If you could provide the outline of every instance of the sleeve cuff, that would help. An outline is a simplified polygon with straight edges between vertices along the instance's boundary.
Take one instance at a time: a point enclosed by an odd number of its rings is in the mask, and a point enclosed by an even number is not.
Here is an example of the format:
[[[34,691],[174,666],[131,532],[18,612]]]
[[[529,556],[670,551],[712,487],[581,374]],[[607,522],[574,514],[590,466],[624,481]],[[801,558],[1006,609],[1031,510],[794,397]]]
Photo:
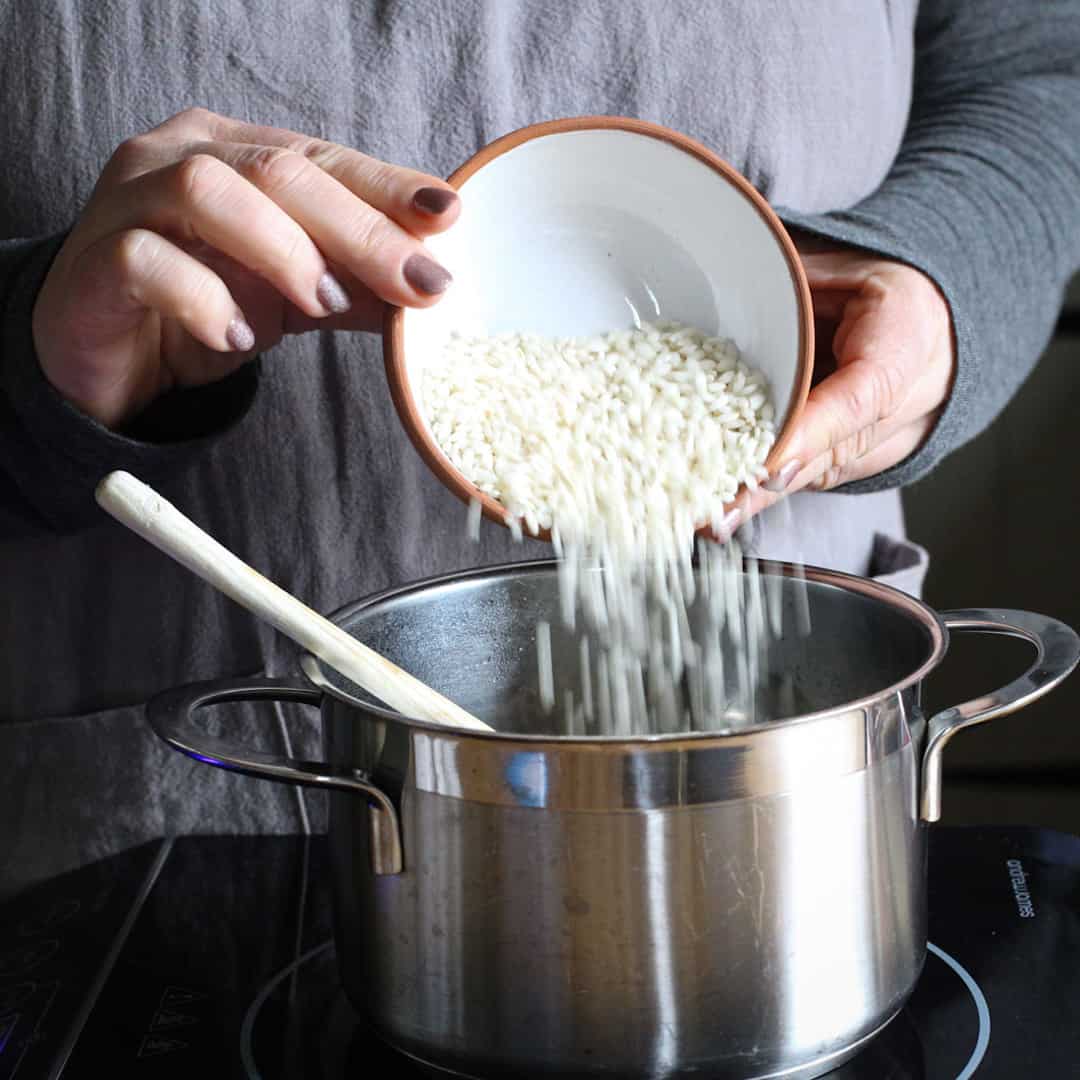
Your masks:
[[[57,531],[70,531],[95,522],[100,514],[92,494],[103,474],[120,468],[150,477],[181,468],[245,415],[254,399],[258,383],[257,364],[248,364],[217,384],[169,393],[152,405],[122,432],[111,431],[78,410],[59,394],[40,369],[33,342],[31,315],[38,291],[64,238],[60,237],[33,245],[12,275],[3,298],[0,361],[0,444],[4,451],[0,465],[26,504],[18,509]]]

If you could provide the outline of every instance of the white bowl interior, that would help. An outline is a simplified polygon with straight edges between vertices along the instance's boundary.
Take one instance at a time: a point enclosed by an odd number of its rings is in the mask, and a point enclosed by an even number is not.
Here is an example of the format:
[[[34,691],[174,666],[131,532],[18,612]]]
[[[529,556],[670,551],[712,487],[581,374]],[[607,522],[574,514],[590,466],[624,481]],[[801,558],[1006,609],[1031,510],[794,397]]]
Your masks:
[[[768,377],[778,420],[783,418],[796,388],[799,352],[799,316],[796,286],[780,243],[751,199],[701,159],[662,139],[617,128],[553,133],[531,139],[499,155],[472,175],[461,187],[462,215],[450,231],[427,242],[432,252],[454,275],[454,284],[434,308],[405,311],[403,337],[407,377],[423,418],[422,378],[426,365],[440,363],[446,337],[454,331],[470,335],[527,330],[551,336],[584,335],[631,327],[640,321],[675,320],[733,340],[747,361]]]

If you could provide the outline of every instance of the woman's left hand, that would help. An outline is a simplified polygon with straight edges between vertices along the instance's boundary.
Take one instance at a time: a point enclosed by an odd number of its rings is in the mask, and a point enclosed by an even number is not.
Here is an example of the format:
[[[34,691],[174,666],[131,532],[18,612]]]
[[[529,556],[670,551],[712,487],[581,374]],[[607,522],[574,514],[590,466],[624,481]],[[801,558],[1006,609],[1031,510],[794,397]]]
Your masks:
[[[826,250],[799,244],[812,295],[817,339],[814,385],[796,433],[764,490],[748,495],[742,506],[745,515],[759,512],[779,496],[803,489],[825,490],[884,471],[908,457],[930,434],[950,393],[955,370],[955,351],[950,311],[942,293],[931,279],[913,267],[853,249]]]

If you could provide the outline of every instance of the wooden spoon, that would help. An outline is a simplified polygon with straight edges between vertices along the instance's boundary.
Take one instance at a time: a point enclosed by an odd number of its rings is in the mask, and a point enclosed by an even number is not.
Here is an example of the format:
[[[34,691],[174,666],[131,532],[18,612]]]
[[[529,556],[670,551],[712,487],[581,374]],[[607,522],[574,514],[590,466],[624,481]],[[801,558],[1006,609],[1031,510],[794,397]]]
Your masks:
[[[123,470],[109,473],[96,488],[96,500],[106,512],[258,617],[266,621],[360,687],[405,716],[447,726],[487,731],[493,729],[357,640],[249,566],[196,525],[150,487]]]

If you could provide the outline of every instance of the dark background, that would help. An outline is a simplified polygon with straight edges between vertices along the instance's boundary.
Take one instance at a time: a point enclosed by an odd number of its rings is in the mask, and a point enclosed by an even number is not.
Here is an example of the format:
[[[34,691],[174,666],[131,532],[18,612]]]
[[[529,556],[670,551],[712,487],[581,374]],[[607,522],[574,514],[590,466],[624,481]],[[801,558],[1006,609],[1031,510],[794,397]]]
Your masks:
[[[946,460],[931,476],[904,492],[909,534],[931,551],[931,565],[924,598],[938,610],[963,607],[1014,607],[1053,615],[1080,630],[1080,501],[1077,489],[1077,456],[1080,451],[1080,277],[1071,287],[1055,337],[1033,375],[990,430]],[[946,750],[944,821],[953,824],[984,822],[1041,824],[1080,834],[1080,671],[1042,700],[1018,713],[957,734]],[[925,703],[933,711],[1002,685],[1025,669],[1032,655],[1029,646],[1007,639],[966,635],[954,637],[946,660],[927,684]]]

